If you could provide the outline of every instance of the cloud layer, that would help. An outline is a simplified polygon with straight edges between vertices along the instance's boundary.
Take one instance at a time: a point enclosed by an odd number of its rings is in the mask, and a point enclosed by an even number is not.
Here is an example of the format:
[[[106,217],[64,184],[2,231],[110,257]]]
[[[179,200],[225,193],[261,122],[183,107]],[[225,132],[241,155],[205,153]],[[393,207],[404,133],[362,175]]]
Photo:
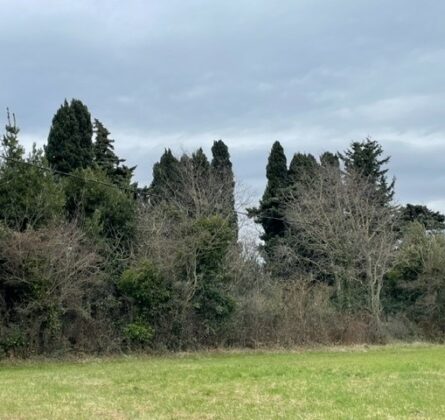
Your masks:
[[[392,158],[391,171],[397,178],[398,200],[426,203],[445,211],[445,26],[443,22],[445,3],[431,0],[424,1],[284,0],[277,2],[263,0],[211,1],[206,0],[130,1],[101,0],[51,1],[0,0],[3,20],[0,29],[0,105],[16,111],[26,142],[45,142],[52,116],[65,97],[81,98],[95,115],[112,131],[119,152],[138,167],[137,178],[144,183],[150,182],[151,166],[167,146],[179,151],[202,146],[208,150],[214,139],[222,138],[230,145],[238,178],[260,194],[264,184],[265,163],[271,143],[276,139],[281,140],[289,156],[296,151],[318,153],[346,148],[351,140],[371,136],[379,140]]]

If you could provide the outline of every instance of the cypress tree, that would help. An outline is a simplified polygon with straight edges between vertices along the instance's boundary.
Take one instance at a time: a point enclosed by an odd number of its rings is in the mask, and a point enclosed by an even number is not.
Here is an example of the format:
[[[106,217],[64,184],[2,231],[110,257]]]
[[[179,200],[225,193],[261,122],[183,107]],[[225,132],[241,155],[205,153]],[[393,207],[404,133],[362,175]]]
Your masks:
[[[311,179],[314,172],[318,164],[314,156],[310,154],[295,153],[293,157],[289,166],[288,179],[291,186],[297,183],[305,182]]]
[[[383,169],[383,166],[389,162],[390,156],[382,158],[383,150],[380,144],[376,141],[367,138],[364,142],[353,142],[348,150],[344,154],[340,154],[340,157],[344,163],[346,174],[358,174],[366,178],[369,182],[375,186],[375,191],[381,198],[382,205],[386,205],[390,203],[394,195],[394,187],[395,181],[388,182],[387,177],[388,169]]]
[[[93,161],[93,150],[92,139],[93,131],[90,114],[87,107],[79,100],[73,99],[69,104],[66,99],[54,116],[48,138],[48,142],[45,151],[48,162],[53,169],[68,173],[78,168],[86,168],[91,166]]]
[[[321,166],[326,167],[331,167],[338,168],[340,167],[340,163],[339,158],[337,154],[334,154],[328,151],[325,151],[320,157],[320,162]]]
[[[288,185],[288,177],[287,162],[283,148],[277,140],[273,145],[268,159],[268,163],[266,169],[267,185],[259,206],[258,208],[248,210],[250,216],[255,218],[255,222],[262,225],[264,232],[261,238],[265,243],[265,247],[266,255],[271,255],[275,244],[278,238],[283,237],[286,231],[286,227],[284,219],[283,202],[283,195],[285,190]]]
[[[196,178],[199,180],[202,179],[207,179],[210,172],[210,164],[207,157],[204,152],[202,148],[200,148],[195,152],[193,153],[191,159]]]
[[[180,169],[180,163],[173,154],[170,149],[166,149],[158,162],[153,167],[153,178],[150,186],[148,195],[152,197],[152,202],[168,201],[174,196],[175,192],[179,185]]]
[[[237,222],[238,218],[235,208],[235,181],[229,151],[227,145],[222,140],[214,141],[211,151],[212,151],[211,171],[214,184],[215,187],[222,192],[221,197],[221,212],[223,216],[228,218],[233,229],[237,236],[238,227]]]

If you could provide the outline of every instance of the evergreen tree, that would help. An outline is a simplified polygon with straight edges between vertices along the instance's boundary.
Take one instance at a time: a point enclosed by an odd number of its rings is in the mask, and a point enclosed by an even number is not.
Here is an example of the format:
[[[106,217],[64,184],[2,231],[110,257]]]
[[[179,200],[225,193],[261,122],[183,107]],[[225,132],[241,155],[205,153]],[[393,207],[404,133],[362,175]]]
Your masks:
[[[114,151],[114,140],[109,138],[110,133],[108,130],[99,120],[95,119],[94,122],[95,142],[93,146],[94,154],[94,161],[98,167],[105,171],[105,172],[112,182],[119,186],[129,186],[135,167],[129,167],[120,164],[126,160],[118,158]]]
[[[16,124],[15,115],[13,114],[11,120],[11,115],[8,108],[7,110],[7,123],[5,127],[5,133],[2,138],[2,142],[3,154],[6,160],[8,160],[12,165],[14,160],[22,161],[24,153],[24,148],[19,144],[18,135],[20,131]]]
[[[54,116],[48,138],[48,143],[45,149],[47,159],[50,165],[54,170],[68,173],[78,168],[86,168],[91,166],[93,161],[93,150],[92,139],[93,131],[90,114],[87,107],[79,100],[73,99],[69,104],[66,99]]]
[[[334,154],[328,151],[325,151],[320,157],[320,164],[325,167],[329,167],[329,166],[333,167],[338,168],[340,167],[340,163],[339,158],[337,154]]]
[[[375,185],[375,190],[377,194],[381,196],[381,200],[383,205],[389,204],[394,196],[394,187],[395,181],[388,182],[387,177],[388,169],[382,169],[389,161],[391,157],[386,157],[382,158],[383,150],[380,144],[376,141],[367,138],[364,142],[353,142],[348,150],[344,154],[340,154],[340,158],[344,162],[346,173],[358,173],[367,179],[371,184]]]
[[[268,159],[268,163],[266,169],[267,185],[259,206],[258,208],[248,210],[250,216],[255,218],[255,222],[262,225],[264,232],[261,238],[265,243],[265,249],[266,255],[271,255],[278,238],[283,237],[286,231],[286,225],[284,220],[283,201],[283,195],[288,183],[288,174],[286,157],[283,148],[277,140],[273,145]]]
[[[313,155],[309,154],[296,153],[293,157],[289,166],[288,179],[291,186],[297,183],[306,182],[311,179],[315,169],[317,168],[317,162]]]
[[[222,207],[221,212],[224,217],[227,217],[236,234],[238,230],[237,220],[238,220],[235,208],[235,183],[229,151],[227,145],[221,140],[213,142],[212,153],[211,170],[215,186],[222,191],[221,203]]]
[[[195,176],[198,181],[202,179],[207,181],[210,173],[210,164],[207,157],[204,152],[202,148],[200,148],[195,152],[193,153],[191,159],[195,174]]]
[[[434,211],[423,205],[418,205],[408,204],[401,208],[401,218],[402,226],[412,222],[417,222],[424,226],[425,230],[445,230],[445,216],[439,212]]]
[[[180,179],[180,164],[176,157],[173,154],[170,149],[166,149],[160,159],[153,167],[153,177],[148,194],[151,198],[152,202],[168,201],[175,195],[175,190],[179,187]]]
[[[61,216],[64,203],[64,198],[62,189],[55,181],[51,172],[41,168],[48,166],[40,149],[33,148],[28,158],[24,156],[25,152],[19,141],[18,135],[20,131],[16,124],[15,117],[10,115],[8,110],[6,132],[2,138],[2,154],[5,158],[0,163],[0,220],[10,227],[17,230],[24,230],[29,227],[39,227]]]

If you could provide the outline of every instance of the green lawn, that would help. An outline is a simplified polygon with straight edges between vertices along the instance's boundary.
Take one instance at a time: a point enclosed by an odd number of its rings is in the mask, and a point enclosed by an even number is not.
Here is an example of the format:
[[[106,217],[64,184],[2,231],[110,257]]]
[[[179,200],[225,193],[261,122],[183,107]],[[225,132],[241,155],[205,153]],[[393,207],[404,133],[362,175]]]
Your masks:
[[[0,363],[0,419],[29,418],[191,418],[195,419],[272,418],[309,419],[314,418],[438,418],[445,419],[445,346],[417,345],[343,349],[342,348],[300,352],[239,353],[226,353],[179,355],[168,357],[136,357],[86,360],[79,362],[21,362],[12,364],[6,360]]]

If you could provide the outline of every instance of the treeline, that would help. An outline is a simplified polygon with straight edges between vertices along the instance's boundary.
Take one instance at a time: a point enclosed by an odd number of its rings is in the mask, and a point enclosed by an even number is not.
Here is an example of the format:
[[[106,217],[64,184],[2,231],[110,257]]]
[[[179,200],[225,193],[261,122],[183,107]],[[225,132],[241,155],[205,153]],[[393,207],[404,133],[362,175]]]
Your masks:
[[[151,185],[139,186],[133,179],[134,167],[129,167],[115,152],[110,132],[98,119],[93,120],[86,106],[79,100],[65,101],[53,117],[46,147],[25,153],[14,116],[8,113],[0,158],[0,356],[28,356],[34,354],[63,354],[67,352],[110,352],[149,349],[180,350],[216,346],[258,346],[315,343],[381,342],[390,339],[445,338],[445,217],[420,205],[397,206],[393,201],[394,181],[387,178],[388,159],[378,143],[370,139],[353,143],[345,153],[325,153],[318,158],[297,152],[288,166],[281,143],[274,142],[267,165],[267,186],[259,205],[246,212],[263,229],[262,244],[253,246],[239,236],[239,215],[245,212],[236,210],[235,183],[229,150],[222,140],[213,142],[210,161],[202,149],[177,157],[168,148],[154,166]]]

